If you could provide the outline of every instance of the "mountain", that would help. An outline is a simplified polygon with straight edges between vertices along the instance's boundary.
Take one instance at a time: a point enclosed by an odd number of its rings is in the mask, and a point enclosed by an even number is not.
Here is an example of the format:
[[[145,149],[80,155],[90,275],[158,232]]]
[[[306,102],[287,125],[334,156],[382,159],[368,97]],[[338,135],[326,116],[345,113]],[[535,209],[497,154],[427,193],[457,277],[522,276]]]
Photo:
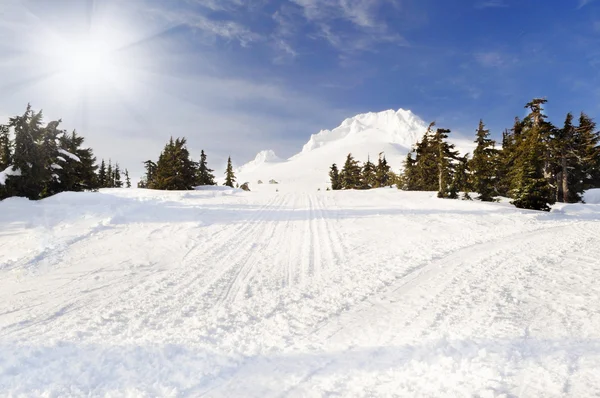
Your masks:
[[[329,183],[328,171],[334,161],[341,168],[348,153],[352,153],[355,158],[363,162],[369,157],[375,163],[380,153],[384,153],[389,163],[395,171],[399,170],[406,155],[414,144],[422,137],[427,128],[427,123],[410,111],[401,109],[397,111],[389,110],[376,113],[365,113],[344,120],[340,126],[330,130],[324,130],[312,135],[299,153],[286,160],[279,159],[273,151],[261,151],[255,159],[237,170],[237,180],[241,183],[249,181],[251,188],[256,186],[259,179],[265,183],[272,179],[284,184],[293,184],[308,188],[326,188]]]

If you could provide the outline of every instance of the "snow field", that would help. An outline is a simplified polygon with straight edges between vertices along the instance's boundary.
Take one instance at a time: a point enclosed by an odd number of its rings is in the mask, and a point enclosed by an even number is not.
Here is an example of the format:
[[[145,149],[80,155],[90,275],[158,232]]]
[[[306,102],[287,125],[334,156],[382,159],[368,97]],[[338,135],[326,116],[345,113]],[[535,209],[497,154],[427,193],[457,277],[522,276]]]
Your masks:
[[[299,192],[284,184],[249,193],[223,188],[189,192],[158,192],[146,190],[104,190],[100,193],[61,194],[37,203],[15,198],[0,202],[0,395],[25,396],[407,396],[564,396],[583,397],[600,395],[600,288],[597,283],[600,270],[600,206],[593,191],[586,196],[587,205],[561,205],[552,214],[517,210],[508,205],[435,199],[435,193],[403,192],[393,189],[339,192]]]

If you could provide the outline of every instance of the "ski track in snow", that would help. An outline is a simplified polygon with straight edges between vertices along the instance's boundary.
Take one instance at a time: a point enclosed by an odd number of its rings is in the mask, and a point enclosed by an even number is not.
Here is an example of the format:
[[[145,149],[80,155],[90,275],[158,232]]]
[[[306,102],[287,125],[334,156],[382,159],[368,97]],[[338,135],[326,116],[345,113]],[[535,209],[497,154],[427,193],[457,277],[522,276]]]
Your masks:
[[[516,210],[504,205],[431,199],[431,193],[407,193],[385,189],[366,192],[265,192],[254,193],[164,193],[135,190],[108,190],[96,195],[63,195],[37,204],[17,199],[0,205],[0,396],[227,396],[266,397],[377,396],[582,397],[600,395],[600,226],[600,205],[576,205],[548,214]]]

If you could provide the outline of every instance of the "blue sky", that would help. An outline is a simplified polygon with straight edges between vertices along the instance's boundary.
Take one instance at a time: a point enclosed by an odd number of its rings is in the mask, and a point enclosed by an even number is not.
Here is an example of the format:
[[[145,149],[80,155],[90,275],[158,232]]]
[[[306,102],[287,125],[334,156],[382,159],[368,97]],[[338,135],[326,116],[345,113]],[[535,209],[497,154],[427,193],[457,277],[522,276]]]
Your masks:
[[[312,132],[337,126],[344,118],[363,112],[403,108],[467,136],[482,117],[498,138],[514,117],[524,115],[523,105],[534,96],[547,96],[549,117],[559,124],[567,111],[585,111],[593,117],[600,116],[600,0],[185,0],[173,1],[151,0],[4,0],[0,16],[0,117],[21,113],[28,101],[36,108],[43,108],[48,119],[62,117],[65,128],[80,130],[99,157],[116,159],[134,171],[141,170],[141,161],[156,157],[170,135],[187,137],[193,152],[206,149],[218,169],[230,153],[238,165],[252,159],[258,150],[271,148],[285,158],[299,151]],[[110,61],[103,60],[110,72],[94,70],[80,76],[69,48],[82,48],[90,37],[110,46]]]

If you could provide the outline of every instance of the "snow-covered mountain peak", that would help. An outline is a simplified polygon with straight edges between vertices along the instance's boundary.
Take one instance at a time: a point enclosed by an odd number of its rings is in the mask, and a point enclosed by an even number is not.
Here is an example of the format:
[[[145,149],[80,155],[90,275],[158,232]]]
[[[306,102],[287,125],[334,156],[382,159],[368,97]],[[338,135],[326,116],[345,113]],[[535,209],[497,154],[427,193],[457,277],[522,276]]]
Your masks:
[[[273,150],[264,150],[259,152],[255,158],[255,159],[247,163],[239,168],[238,172],[250,171],[257,168],[264,164],[269,163],[277,163],[285,161],[278,157]]]
[[[312,135],[308,142],[304,145],[302,153],[306,153],[341,140],[351,139],[352,140],[376,142],[384,142],[396,144],[409,148],[421,137],[427,127],[424,121],[409,110],[399,109],[398,111],[390,110],[379,112],[371,112],[357,115],[351,118],[345,119],[340,126],[332,130],[323,130],[316,134]]]

